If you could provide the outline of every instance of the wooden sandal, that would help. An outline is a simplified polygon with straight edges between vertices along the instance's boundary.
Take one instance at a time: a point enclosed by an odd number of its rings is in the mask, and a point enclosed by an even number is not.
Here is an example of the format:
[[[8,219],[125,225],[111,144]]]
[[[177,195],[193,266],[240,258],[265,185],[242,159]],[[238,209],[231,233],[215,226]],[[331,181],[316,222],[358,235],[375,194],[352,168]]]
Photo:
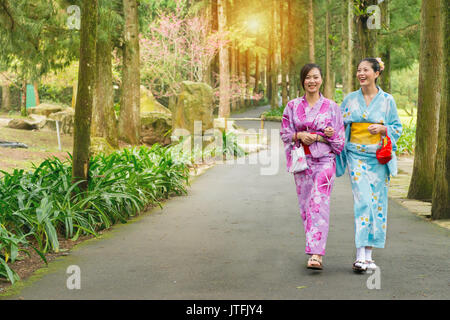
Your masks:
[[[313,257],[309,258],[307,266],[308,269],[321,270],[323,269],[322,263],[323,262],[318,259]],[[310,262],[316,262],[320,264],[318,265],[311,265]]]
[[[353,271],[358,272],[356,273],[361,273],[366,271],[367,270],[367,266],[365,262],[366,261],[357,260],[353,263],[352,267]],[[361,265],[356,265],[359,264]]]
[[[367,266],[367,270],[372,270],[372,271],[377,269],[378,268],[377,265],[376,265],[374,260],[366,260],[365,262]]]

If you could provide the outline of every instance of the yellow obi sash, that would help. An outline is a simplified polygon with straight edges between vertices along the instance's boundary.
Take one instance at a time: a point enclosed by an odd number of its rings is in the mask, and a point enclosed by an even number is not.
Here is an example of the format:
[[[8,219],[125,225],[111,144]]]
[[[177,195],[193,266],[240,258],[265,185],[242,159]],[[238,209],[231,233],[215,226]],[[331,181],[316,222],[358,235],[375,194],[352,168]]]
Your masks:
[[[373,144],[377,144],[380,142],[381,138],[381,134],[377,134],[373,135],[368,131],[368,127],[373,124],[371,123],[352,123],[351,126],[351,131],[350,142],[358,144],[369,145]]]

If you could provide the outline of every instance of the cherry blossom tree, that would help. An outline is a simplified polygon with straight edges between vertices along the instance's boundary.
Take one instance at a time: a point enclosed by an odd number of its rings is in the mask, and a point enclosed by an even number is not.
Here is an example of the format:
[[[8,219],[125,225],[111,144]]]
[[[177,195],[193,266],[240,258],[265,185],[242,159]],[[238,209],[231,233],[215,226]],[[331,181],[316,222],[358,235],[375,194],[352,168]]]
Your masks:
[[[208,19],[205,12],[192,17],[184,15],[186,2],[178,1],[176,12],[160,12],[158,16],[141,36],[140,40],[142,73],[142,82],[151,88],[156,97],[172,97],[179,93],[182,81],[188,80],[198,82],[205,82],[208,77],[207,73],[212,60],[218,51],[219,47],[227,43],[226,34],[219,34],[219,32],[211,32]]]

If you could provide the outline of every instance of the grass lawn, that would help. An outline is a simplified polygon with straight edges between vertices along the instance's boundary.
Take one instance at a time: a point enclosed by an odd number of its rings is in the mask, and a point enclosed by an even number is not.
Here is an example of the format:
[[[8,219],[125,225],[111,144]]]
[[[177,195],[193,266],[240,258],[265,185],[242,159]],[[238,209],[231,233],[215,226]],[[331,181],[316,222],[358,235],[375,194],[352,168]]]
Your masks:
[[[64,159],[68,157],[67,152],[72,152],[73,139],[71,135],[61,135],[62,152],[58,148],[58,142],[56,132],[52,131],[32,131],[22,130],[0,127],[0,141],[19,142],[24,143],[29,147],[28,149],[20,148],[15,149],[0,147],[0,170],[11,172],[15,169],[32,169],[32,163],[37,165],[47,158],[55,156],[61,159]]]

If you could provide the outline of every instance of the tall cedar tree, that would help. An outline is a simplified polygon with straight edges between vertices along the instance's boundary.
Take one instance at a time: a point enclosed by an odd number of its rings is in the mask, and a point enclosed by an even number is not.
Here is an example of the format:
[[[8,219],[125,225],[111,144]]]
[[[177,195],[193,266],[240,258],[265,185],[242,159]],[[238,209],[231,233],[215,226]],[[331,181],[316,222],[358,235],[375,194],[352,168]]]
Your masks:
[[[229,62],[228,49],[223,43],[220,47],[219,52],[220,83],[219,96],[219,117],[229,117],[230,113],[230,92],[229,69]],[[218,28],[220,33],[222,33],[226,30],[227,24],[227,0],[217,0],[218,16]]]
[[[89,163],[90,133],[93,99],[94,99],[96,78],[96,40],[97,32],[98,4],[98,0],[83,0],[82,5],[80,44],[80,56],[77,99],[75,110],[74,125],[73,159],[72,178],[73,184],[81,180],[80,187],[83,190],[87,190],[88,184]]]
[[[422,2],[421,31],[421,41],[419,75],[419,84],[415,151],[413,171],[409,188],[408,195],[408,199],[428,200],[432,200],[432,193],[435,168],[435,161],[438,139],[438,135],[440,103],[442,66],[442,38],[440,34],[441,23],[440,0],[428,0]]]
[[[432,210],[432,219],[450,219],[450,191],[449,187],[450,175],[450,121],[449,98],[450,66],[450,3],[446,0],[441,0],[441,10],[442,14],[441,18],[442,28],[440,33],[444,47],[443,55],[444,59],[442,63],[443,74],[441,95],[440,116],[438,139],[438,145],[437,147],[439,151],[436,156],[435,171],[435,176],[433,189]]]
[[[123,0],[123,8],[125,21],[124,36],[123,63],[122,97],[119,121],[119,134],[121,139],[133,145],[137,145],[140,141],[140,134],[141,130],[140,119],[140,62],[138,8],[138,4],[137,0]]]
[[[118,136],[117,123],[114,108],[114,103],[113,99],[114,95],[112,67],[112,58],[114,27],[114,21],[112,18],[115,14],[112,6],[115,1],[107,0],[99,0],[99,23],[97,39],[97,78],[92,117],[91,132],[92,137],[102,137],[106,139],[110,145],[117,149],[118,145]]]

